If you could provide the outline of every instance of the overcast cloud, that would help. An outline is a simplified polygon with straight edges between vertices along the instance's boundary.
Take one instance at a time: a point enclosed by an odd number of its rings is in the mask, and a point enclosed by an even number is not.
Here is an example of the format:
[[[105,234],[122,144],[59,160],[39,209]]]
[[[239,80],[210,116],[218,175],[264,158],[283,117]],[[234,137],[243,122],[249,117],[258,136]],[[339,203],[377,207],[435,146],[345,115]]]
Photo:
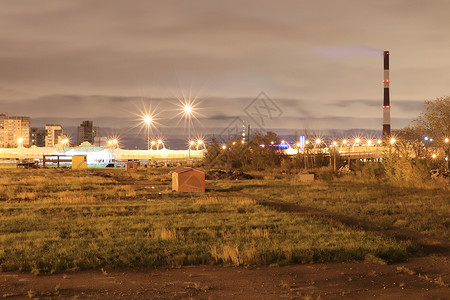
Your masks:
[[[201,128],[222,128],[236,116],[246,119],[245,107],[263,90],[283,111],[282,118],[270,120],[267,127],[297,130],[299,126],[318,129],[335,128],[349,129],[353,128],[382,129],[382,81],[383,77],[382,50],[390,50],[392,123],[393,129],[405,126],[422,111],[424,100],[449,95],[450,71],[450,17],[450,1],[423,1],[359,1],[147,1],[75,0],[71,1],[25,0],[2,0],[0,4],[0,112],[31,116],[32,126],[42,126],[46,123],[61,122],[63,126],[74,126],[86,118],[103,127],[120,127],[136,121],[136,115],[150,105],[159,111],[162,133],[166,128],[183,127],[183,122],[176,122],[176,99],[190,94],[201,100]]]

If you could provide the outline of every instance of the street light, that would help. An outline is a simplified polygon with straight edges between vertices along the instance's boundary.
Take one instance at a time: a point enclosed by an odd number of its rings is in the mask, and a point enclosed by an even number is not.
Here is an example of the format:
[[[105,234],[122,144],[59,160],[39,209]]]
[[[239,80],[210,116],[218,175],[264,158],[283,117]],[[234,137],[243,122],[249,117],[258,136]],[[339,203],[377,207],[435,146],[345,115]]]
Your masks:
[[[193,112],[193,108],[191,105],[187,104],[185,106],[184,104],[183,110],[184,114],[188,121],[188,139],[191,143],[191,117]],[[189,147],[188,152],[189,160],[191,156],[190,150],[190,147]]]
[[[367,145],[368,147],[372,146],[372,141],[370,140],[367,141]],[[367,147],[366,146],[366,151],[368,151]]]
[[[158,139],[157,142],[157,150],[159,150],[160,144],[164,149],[165,147],[162,139]]]
[[[197,151],[199,148],[199,146],[203,144],[203,142],[201,139],[197,141]]]
[[[151,149],[150,148],[150,126],[153,120],[151,116],[149,115],[145,115],[143,121],[144,119],[144,121],[147,125],[147,150]]]
[[[19,139],[18,137],[17,144],[18,142],[18,147],[21,147],[24,140],[21,136]]]
[[[62,146],[63,147],[70,142],[69,141],[66,137],[65,140],[64,138],[61,142]]]
[[[118,143],[118,140],[115,138],[108,140],[109,141],[107,143],[109,147],[117,147]]]
[[[360,139],[358,138],[356,138],[353,145],[352,150],[352,152],[356,152],[354,150],[355,145],[359,145],[360,141]]]

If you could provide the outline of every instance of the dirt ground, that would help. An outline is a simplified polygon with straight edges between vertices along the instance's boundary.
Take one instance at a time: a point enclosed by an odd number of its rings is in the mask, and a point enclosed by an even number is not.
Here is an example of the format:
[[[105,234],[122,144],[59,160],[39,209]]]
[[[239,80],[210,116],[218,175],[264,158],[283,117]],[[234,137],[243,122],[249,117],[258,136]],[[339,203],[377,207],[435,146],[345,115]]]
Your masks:
[[[450,260],[442,255],[422,258],[415,258],[405,262],[388,265],[355,262],[347,263],[335,263],[254,268],[207,266],[184,267],[175,269],[134,269],[122,271],[113,270],[87,271],[38,276],[28,273],[0,273],[0,294],[3,298],[14,299],[27,299],[31,298],[46,299],[205,299],[415,299],[450,299]]]

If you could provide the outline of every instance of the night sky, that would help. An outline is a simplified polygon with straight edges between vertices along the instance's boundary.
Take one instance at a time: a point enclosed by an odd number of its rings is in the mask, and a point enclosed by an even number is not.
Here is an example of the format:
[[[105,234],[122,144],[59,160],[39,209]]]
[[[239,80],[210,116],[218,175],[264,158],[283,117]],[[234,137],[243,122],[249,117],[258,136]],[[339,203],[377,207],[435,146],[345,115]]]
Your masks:
[[[382,121],[383,69],[382,50],[390,50],[391,112],[393,130],[404,127],[422,111],[424,100],[449,95],[450,76],[450,1],[359,1],[135,1],[93,1],[1,0],[0,5],[0,112],[30,116],[32,126],[43,126],[47,123],[61,123],[63,127],[76,126],[83,120],[93,120],[95,124],[110,131],[137,126],[140,112],[152,108],[160,118],[158,128],[162,135],[185,131],[177,111],[178,98],[196,98],[198,119],[194,124],[195,132],[206,133],[226,128],[237,117],[257,127],[291,130],[360,129],[381,129]],[[263,91],[279,109],[258,124],[248,116],[248,106]]]

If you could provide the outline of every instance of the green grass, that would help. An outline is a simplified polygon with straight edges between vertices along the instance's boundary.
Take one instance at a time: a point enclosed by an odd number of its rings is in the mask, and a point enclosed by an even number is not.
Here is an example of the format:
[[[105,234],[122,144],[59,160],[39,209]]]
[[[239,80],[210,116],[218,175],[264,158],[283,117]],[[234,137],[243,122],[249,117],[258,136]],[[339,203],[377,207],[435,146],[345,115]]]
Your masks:
[[[300,205],[324,209],[329,211],[370,221],[382,226],[393,226],[411,230],[434,237],[450,240],[450,187],[441,183],[429,182],[406,186],[399,184],[391,184],[374,181],[366,181],[355,179],[338,179],[326,181],[320,180],[310,184],[297,182],[291,177],[277,180],[264,180],[242,181],[236,183],[220,182],[215,184],[216,188],[233,190],[256,195],[262,195],[270,199],[296,203]]]
[[[37,273],[84,269],[145,267],[154,266],[176,266],[197,264],[260,265],[362,260],[368,257],[376,257],[388,261],[397,261],[418,252],[410,242],[393,240],[376,234],[353,229],[334,221],[301,216],[289,213],[282,213],[260,205],[248,197],[212,192],[204,194],[172,193],[169,188],[170,180],[166,170],[143,170],[133,173],[122,170],[0,170],[0,264],[3,271],[21,270]],[[322,203],[320,207],[327,207],[326,202],[343,203],[350,200],[331,195],[330,190],[340,190],[338,194],[349,195],[354,192],[353,185],[347,182],[322,182],[311,185],[292,185],[286,180],[257,180],[238,182],[208,182],[213,187],[259,194],[287,201],[302,201],[306,204]],[[366,205],[378,197],[376,193],[371,199],[367,198]],[[315,198],[309,202],[300,199],[307,199],[314,194]],[[362,194],[356,198],[360,202],[365,198]]]

